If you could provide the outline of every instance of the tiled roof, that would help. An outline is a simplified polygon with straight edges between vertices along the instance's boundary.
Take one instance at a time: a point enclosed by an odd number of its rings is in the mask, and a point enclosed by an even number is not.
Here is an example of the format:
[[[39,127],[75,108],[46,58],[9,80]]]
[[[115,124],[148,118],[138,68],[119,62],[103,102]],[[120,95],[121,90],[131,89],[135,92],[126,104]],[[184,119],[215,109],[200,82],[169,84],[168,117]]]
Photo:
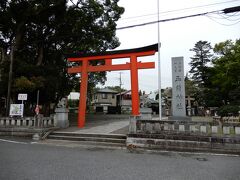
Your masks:
[[[100,89],[96,92],[99,93],[113,93],[111,94],[116,93],[117,95],[118,92],[110,89],[108,88],[102,88],[104,89]]]
[[[128,90],[117,94],[117,96],[121,94],[122,95],[127,94],[131,94],[131,90]]]

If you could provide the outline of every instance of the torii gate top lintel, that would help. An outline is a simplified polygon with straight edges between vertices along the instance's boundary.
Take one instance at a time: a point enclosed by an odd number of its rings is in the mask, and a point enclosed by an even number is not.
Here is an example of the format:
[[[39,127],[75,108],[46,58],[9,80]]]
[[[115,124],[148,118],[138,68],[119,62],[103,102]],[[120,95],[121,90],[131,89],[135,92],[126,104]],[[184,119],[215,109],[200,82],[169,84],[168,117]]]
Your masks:
[[[132,115],[139,115],[139,105],[138,82],[138,69],[147,69],[156,67],[154,62],[138,62],[137,57],[154,55],[158,50],[158,44],[153,44],[153,45],[132,49],[119,50],[102,52],[102,53],[75,54],[67,55],[67,60],[70,62],[82,62],[80,66],[68,67],[68,73],[81,73],[81,78],[80,97],[79,101],[78,120],[78,127],[80,128],[84,127],[85,122],[86,100],[87,89],[88,79],[88,72],[112,71],[126,70],[130,70],[131,78],[132,105]],[[130,63],[122,64],[112,64],[112,59],[118,59],[121,58],[130,58]],[[104,60],[104,64],[93,66],[88,62],[94,60]]]
[[[70,54],[66,55],[68,61],[77,61],[83,59],[96,59],[93,57],[98,57],[104,59],[104,57],[112,57],[123,55],[140,54],[142,54],[144,52],[158,52],[158,44],[155,44],[147,46],[144,47],[129,49],[120,50],[108,51],[103,52],[99,53],[84,53],[86,54],[80,53]],[[119,57],[115,57],[117,58]]]

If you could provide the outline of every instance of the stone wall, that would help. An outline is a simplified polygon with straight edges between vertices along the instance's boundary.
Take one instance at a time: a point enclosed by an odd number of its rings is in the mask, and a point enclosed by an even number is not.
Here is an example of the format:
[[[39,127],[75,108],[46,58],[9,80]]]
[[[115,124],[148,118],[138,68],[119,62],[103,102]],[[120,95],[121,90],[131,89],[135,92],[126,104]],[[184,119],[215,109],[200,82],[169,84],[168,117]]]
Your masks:
[[[176,120],[145,120],[140,117],[142,116],[131,116],[130,119],[129,131],[126,143],[127,147],[131,149],[135,148],[158,149],[163,150],[186,151],[208,152],[221,153],[229,153],[240,154],[240,123],[234,122],[223,122],[219,121],[207,122],[182,121]]]

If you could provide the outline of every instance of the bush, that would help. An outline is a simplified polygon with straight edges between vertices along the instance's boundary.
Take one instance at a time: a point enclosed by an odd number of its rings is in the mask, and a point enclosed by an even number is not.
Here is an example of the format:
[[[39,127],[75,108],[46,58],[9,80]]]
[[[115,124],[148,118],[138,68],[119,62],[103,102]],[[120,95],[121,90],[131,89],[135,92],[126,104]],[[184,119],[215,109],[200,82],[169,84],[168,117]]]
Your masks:
[[[221,107],[220,106],[218,113],[218,115],[222,116],[220,117],[232,115],[234,116],[238,116],[240,110],[240,106],[234,105],[226,105]]]
[[[73,99],[68,99],[68,107],[69,107],[73,108],[78,107],[79,103],[79,100],[73,100],[75,99],[71,100]]]

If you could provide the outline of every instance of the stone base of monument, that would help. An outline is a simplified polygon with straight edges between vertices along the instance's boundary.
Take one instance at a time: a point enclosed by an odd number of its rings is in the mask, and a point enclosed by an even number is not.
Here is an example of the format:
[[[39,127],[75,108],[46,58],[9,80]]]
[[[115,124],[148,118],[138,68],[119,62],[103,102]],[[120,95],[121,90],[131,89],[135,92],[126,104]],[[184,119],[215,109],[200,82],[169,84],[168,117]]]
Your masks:
[[[151,108],[147,108],[143,107],[145,108],[140,108],[140,115],[136,116],[130,116],[129,125],[129,131],[130,135],[132,133],[136,133],[137,131],[137,124],[139,124],[138,122],[141,120],[147,121],[151,121],[152,119],[152,110]]]
[[[152,109],[151,108],[147,108],[143,107],[144,108],[140,108],[140,113],[142,121],[143,120],[151,120],[152,118]]]
[[[192,119],[192,117],[186,116],[170,116],[169,115],[168,120],[175,120],[178,121],[176,120],[183,121],[191,121]]]
[[[68,112],[70,111],[66,108],[62,108],[62,107],[60,108],[56,108],[55,111],[56,115],[55,113],[55,126],[62,128],[66,128],[69,127]]]

